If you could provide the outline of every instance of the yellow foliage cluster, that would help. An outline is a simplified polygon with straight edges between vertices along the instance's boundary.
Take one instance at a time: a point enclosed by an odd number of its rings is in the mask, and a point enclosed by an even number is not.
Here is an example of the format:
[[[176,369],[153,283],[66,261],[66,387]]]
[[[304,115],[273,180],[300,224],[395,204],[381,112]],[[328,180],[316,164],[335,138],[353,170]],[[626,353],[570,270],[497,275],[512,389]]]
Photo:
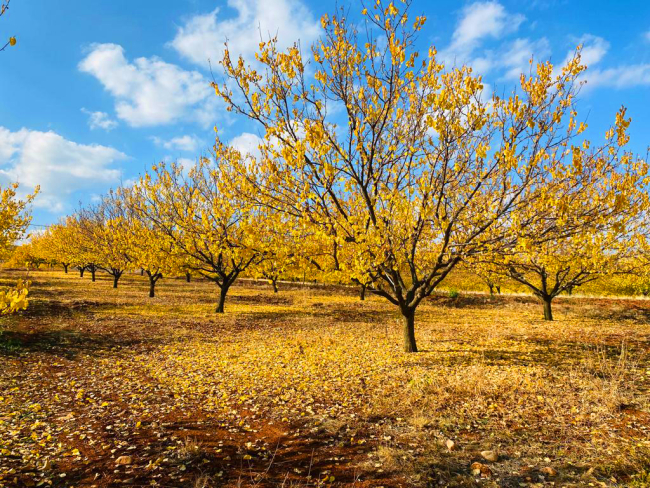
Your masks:
[[[28,302],[27,298],[29,289],[30,282],[20,280],[15,288],[10,288],[6,287],[0,288],[0,315],[8,315],[27,308]]]
[[[29,196],[24,200],[18,199],[16,193],[18,185],[14,184],[8,188],[0,189],[0,257],[4,258],[8,257],[15,242],[23,237],[31,219],[27,209],[35,194]],[[6,287],[0,288],[0,315],[7,315],[26,308],[28,304],[27,296],[28,294],[29,282],[20,280],[15,288]]]

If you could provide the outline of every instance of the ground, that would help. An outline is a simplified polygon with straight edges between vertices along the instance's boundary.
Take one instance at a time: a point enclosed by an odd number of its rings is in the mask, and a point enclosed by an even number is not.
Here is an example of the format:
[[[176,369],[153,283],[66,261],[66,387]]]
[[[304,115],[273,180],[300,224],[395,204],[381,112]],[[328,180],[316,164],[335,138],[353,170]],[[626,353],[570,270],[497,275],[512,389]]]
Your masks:
[[[147,279],[136,274],[125,275],[116,291],[104,274],[94,283],[71,272],[32,271],[32,303],[26,312],[0,320],[0,486],[160,486],[165,487],[260,486],[354,486],[358,487],[465,486],[650,486],[650,300],[559,298],[555,308],[556,322],[543,322],[541,305],[532,298],[462,294],[454,299],[445,293],[431,298],[417,311],[416,332],[422,353],[402,353],[400,321],[393,306],[374,296],[360,302],[353,288],[282,286],[277,295],[266,285],[242,282],[231,290],[223,316],[214,314],[217,287],[205,281],[160,280],[156,299],[147,298]],[[7,281],[19,275],[4,271]]]

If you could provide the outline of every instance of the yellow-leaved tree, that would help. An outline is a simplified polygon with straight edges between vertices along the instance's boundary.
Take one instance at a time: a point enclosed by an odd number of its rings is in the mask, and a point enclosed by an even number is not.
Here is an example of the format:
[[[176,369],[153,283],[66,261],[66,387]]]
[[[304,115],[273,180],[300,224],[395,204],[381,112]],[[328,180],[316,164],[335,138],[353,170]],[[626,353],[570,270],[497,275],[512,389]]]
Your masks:
[[[635,231],[630,233],[629,238],[624,241],[626,251],[623,253],[622,258],[618,260],[616,269],[608,278],[609,284],[618,292],[633,294],[641,294],[645,296],[650,296],[650,214],[644,211],[639,217]]]
[[[66,218],[65,224],[66,232],[57,236],[64,240],[64,245],[68,245],[69,258],[71,263],[79,270],[80,277],[84,276],[85,271],[90,271],[92,281],[96,282],[96,273],[99,268],[98,266],[99,258],[96,253],[96,247],[93,242],[93,235],[92,230],[94,225],[91,219],[80,210],[73,215]]]
[[[132,189],[137,212],[160,232],[171,245],[171,252],[191,273],[200,275],[216,283],[220,291],[216,313],[223,313],[228,291],[240,274],[264,258],[263,245],[258,236],[264,231],[264,223],[257,212],[235,193],[231,193],[228,183],[229,178],[219,160],[214,163],[203,157],[186,173],[181,166],[160,164],[138,181]]]
[[[295,271],[300,262],[300,256],[297,251],[300,247],[300,239],[307,238],[299,234],[298,230],[293,226],[293,222],[279,215],[272,221],[268,209],[260,208],[260,214],[265,213],[264,221],[274,223],[258,236],[258,247],[264,258],[256,261],[250,272],[253,277],[266,279],[272,286],[274,293],[278,293],[278,281],[290,271]]]
[[[80,214],[83,225],[81,229],[85,234],[85,241],[90,250],[93,257],[93,264],[98,268],[108,273],[113,279],[113,288],[117,288],[119,280],[125,271],[129,268],[131,259],[127,248],[123,246],[122,234],[126,231],[125,215],[127,211],[123,201],[112,191],[103,197],[99,204],[81,210]]]
[[[28,207],[38,191],[38,188],[24,200],[19,199],[16,194],[18,184],[14,184],[6,188],[0,190],[0,258],[5,259],[11,254],[14,243],[19,239],[23,238],[31,220]],[[26,308],[28,304],[28,290],[29,282],[20,280],[15,287],[0,287],[0,315],[7,315]]]
[[[579,132],[573,121],[577,76],[584,70],[577,56],[556,72],[549,63],[540,63],[511,96],[484,98],[482,80],[467,67],[446,68],[437,60],[435,48],[420,54],[413,45],[426,20],[423,16],[409,17],[409,1],[399,4],[380,2],[363,11],[365,22],[348,21],[344,13],[322,17],[323,37],[307,55],[296,45],[281,53],[274,39],[261,43],[256,66],[248,65],[242,58],[232,59],[227,49],[222,62],[226,80],[214,88],[229,109],[259,124],[264,136],[260,157],[233,157],[230,162],[248,187],[245,193],[335,241],[340,250],[339,269],[397,307],[403,318],[404,350],[417,351],[415,335],[415,310],[462,260],[493,251],[513,238],[512,229],[504,223],[523,206],[535,206],[545,174],[561,160],[562,144]]]
[[[114,195],[124,207],[124,212],[120,218],[111,222],[110,226],[115,230],[118,241],[117,246],[124,254],[128,255],[132,268],[142,270],[147,276],[149,280],[149,297],[155,297],[155,287],[157,283],[164,275],[177,274],[183,271],[183,266],[174,252],[173,242],[168,235],[157,228],[153,221],[148,218],[144,212],[137,211],[141,204],[137,199],[140,194],[138,190],[123,187],[118,189]]]
[[[38,237],[39,245],[39,252],[43,258],[50,262],[59,264],[64,268],[64,272],[67,274],[70,266],[75,263],[75,256],[74,241],[71,234],[73,230],[67,223],[67,218],[55,224],[50,225],[42,235]]]
[[[9,267],[27,268],[27,270],[34,270],[38,269],[43,265],[49,262],[42,250],[42,240],[40,235],[32,235],[29,242],[26,242],[15,247],[12,252],[7,264]]]
[[[614,126],[608,130],[603,144],[595,147],[587,141],[572,144],[568,141],[562,144],[562,151],[554,154],[556,160],[549,163],[550,171],[544,175],[546,182],[535,199],[535,206],[523,207],[507,222],[518,237],[515,245],[487,258],[498,266],[503,275],[526,286],[544,303],[544,319],[553,321],[552,300],[563,292],[571,293],[575,288],[609,274],[621,272],[637,252],[635,236],[646,229],[641,218],[648,210],[648,163],[623,149],[630,139],[626,132],[631,120],[625,118],[625,108],[617,113]]]

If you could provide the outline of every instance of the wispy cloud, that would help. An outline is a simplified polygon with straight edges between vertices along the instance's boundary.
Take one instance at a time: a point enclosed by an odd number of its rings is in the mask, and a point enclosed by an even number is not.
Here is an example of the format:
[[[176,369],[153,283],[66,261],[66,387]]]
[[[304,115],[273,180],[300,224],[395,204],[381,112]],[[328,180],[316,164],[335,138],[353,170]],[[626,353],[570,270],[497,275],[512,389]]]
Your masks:
[[[202,141],[194,135],[182,135],[184,136],[175,137],[168,140],[153,136],[151,138],[154,143],[158,146],[168,150],[177,150],[189,152],[195,152],[200,148]]]
[[[454,31],[450,45],[441,52],[441,58],[448,64],[479,64],[479,72],[491,68],[492,62],[490,53],[486,56],[475,56],[475,52],[485,39],[499,39],[508,34],[515,32],[526,18],[522,15],[508,13],[501,3],[494,1],[483,1],[470,4],[463,9],[457,25]]]
[[[602,37],[586,34],[578,39],[576,44],[582,46],[581,55],[581,61],[588,68],[582,76],[587,82],[586,89],[589,90],[602,87],[621,89],[643,86],[650,86],[650,63],[621,64],[610,67],[601,67],[610,49],[610,43]],[[570,50],[567,54],[563,64],[573,57],[574,51]]]
[[[168,124],[181,120],[191,120],[210,125],[214,121],[217,101],[207,79],[195,71],[186,71],[176,65],[168,63],[156,57],[148,58],[141,57],[129,62],[126,58],[122,47],[115,44],[96,44],[78,66],[81,71],[93,75],[116,100],[115,110],[119,119],[134,127],[152,126]]]
[[[82,107],[81,111],[89,116],[88,122],[90,129],[93,130],[100,128],[109,131],[118,126],[118,122],[112,119],[107,113],[99,111],[90,111]]]
[[[86,145],[71,141],[54,132],[45,132],[23,129],[13,132],[0,126],[0,178],[6,181],[16,181],[20,183],[22,192],[30,192],[39,184],[41,189],[34,206],[45,208],[53,212],[63,211],[70,195],[79,190],[105,189],[105,187],[119,181],[120,172],[115,166],[116,162],[128,159],[125,154],[113,148],[97,144]]]
[[[544,38],[534,41],[527,38],[518,38],[507,46],[497,61],[499,66],[505,70],[503,76],[506,79],[516,79],[523,73],[527,74],[530,69],[530,60],[542,60],[548,57],[551,51],[548,40]]]
[[[261,154],[259,147],[259,145],[263,142],[262,139],[255,134],[245,132],[231,139],[230,145],[244,155],[249,154],[256,158],[259,158]]]
[[[261,36],[264,40],[277,35],[279,47],[285,48],[300,40],[305,48],[316,39],[320,31],[319,24],[309,9],[300,0],[227,0],[227,6],[237,12],[234,17],[225,17],[219,8],[207,13],[191,17],[179,28],[175,38],[169,43],[179,54],[198,65],[207,68],[209,59],[215,65],[223,59],[224,43],[228,41],[230,53],[235,56],[242,55],[246,60],[253,61]]]
[[[643,64],[638,64],[622,65],[610,68],[590,70],[586,71],[587,87],[590,88],[605,86],[621,89],[643,86],[650,86],[650,62]]]

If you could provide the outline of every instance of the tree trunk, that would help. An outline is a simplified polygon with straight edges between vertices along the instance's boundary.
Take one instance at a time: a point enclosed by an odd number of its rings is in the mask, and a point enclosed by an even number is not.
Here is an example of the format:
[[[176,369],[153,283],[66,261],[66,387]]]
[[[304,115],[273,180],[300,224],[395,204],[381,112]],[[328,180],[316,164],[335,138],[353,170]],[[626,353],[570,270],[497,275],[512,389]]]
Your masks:
[[[274,293],[278,293],[277,279],[273,279],[272,282],[273,289]]]
[[[549,321],[553,321],[552,308],[551,304],[552,298],[553,297],[544,297],[543,300],[544,315],[544,319]]]
[[[63,264],[64,269],[64,273],[67,274],[68,272],[68,266],[70,265],[66,264]]]
[[[496,286],[497,294],[499,294],[500,296],[501,292],[501,286]]]
[[[230,285],[228,285],[224,283],[220,288],[220,290],[219,301],[216,309],[216,313],[224,313],[226,296]]]
[[[186,282],[189,283],[190,283],[191,279],[191,275],[188,271],[186,274]]]
[[[153,275],[149,275],[149,297],[151,298],[155,297],[155,288],[156,280]]]
[[[79,268],[80,276],[82,278],[83,278],[85,270],[85,268]]]
[[[144,268],[141,268],[141,276],[144,276],[145,272]]]
[[[114,289],[118,288],[118,282],[120,278],[121,274],[115,273],[113,276],[113,287]]]
[[[367,288],[366,285],[361,285],[360,298],[361,301],[363,301],[365,300],[366,288]]]
[[[402,310],[403,322],[404,352],[416,352],[418,351],[415,338],[414,326],[415,310],[413,309],[404,310]]]
[[[94,282],[96,281],[96,271],[93,267],[91,270],[91,281]]]
[[[490,295],[494,295],[494,285],[492,284],[488,284],[489,289],[489,293]]]

